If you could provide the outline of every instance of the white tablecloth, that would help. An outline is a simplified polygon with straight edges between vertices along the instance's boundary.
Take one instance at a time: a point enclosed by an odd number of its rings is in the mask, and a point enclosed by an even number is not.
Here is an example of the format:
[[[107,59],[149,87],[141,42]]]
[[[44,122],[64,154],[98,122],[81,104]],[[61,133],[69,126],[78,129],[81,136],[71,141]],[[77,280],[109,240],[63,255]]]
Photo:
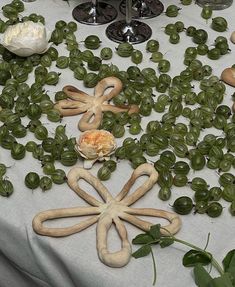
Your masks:
[[[24,177],[30,171],[35,171],[43,175],[39,162],[28,153],[24,159],[14,163],[8,150],[0,148],[0,161],[11,167],[7,171],[7,175],[14,184],[15,192],[10,198],[0,197],[0,287],[10,287],[108,287],[133,286],[144,287],[152,286],[153,269],[150,256],[137,261],[133,257],[129,264],[122,268],[111,268],[106,266],[99,261],[96,250],[96,229],[95,225],[77,234],[63,238],[42,237],[34,233],[32,229],[32,219],[37,213],[47,209],[88,205],[65,185],[54,185],[50,191],[44,193],[39,189],[32,191],[24,186]],[[144,21],[152,27],[153,32],[152,37],[160,42],[160,50],[171,63],[170,75],[174,76],[184,69],[183,56],[186,47],[195,45],[189,37],[182,33],[180,43],[176,45],[170,44],[167,36],[164,32],[164,27],[169,23],[173,23],[179,20],[183,21],[186,27],[190,25],[208,30],[208,45],[212,45],[216,36],[221,35],[228,37],[235,28],[234,20],[235,4],[228,9],[221,11],[214,11],[212,16],[223,16],[228,20],[229,28],[226,32],[220,33],[214,31],[210,28],[211,20],[206,21],[200,17],[201,8],[194,4],[187,6],[180,5],[178,1],[172,1],[166,0],[163,5],[176,4],[181,7],[178,18],[168,18],[163,14],[158,17]],[[224,208],[222,216],[214,219],[204,215],[192,215],[182,216],[183,227],[177,236],[204,248],[208,232],[212,233],[208,249],[220,262],[227,251],[234,248],[234,241],[235,231],[234,220],[228,211],[228,202],[222,201]],[[158,246],[154,247],[157,265],[157,286],[169,287],[194,286],[191,269],[184,268],[181,262],[183,254],[189,249],[175,243],[170,247],[163,250]],[[26,15],[34,12],[44,16],[49,29],[53,30],[56,21],[62,19],[66,21],[72,20],[71,12],[80,1],[70,1],[70,6],[63,0],[38,0],[31,3],[25,3],[25,11],[21,14]],[[155,185],[153,189],[133,206],[138,207],[149,207],[165,209],[171,211],[171,205],[178,196],[185,195],[193,197],[193,191],[189,188],[172,188],[172,198],[167,202],[163,202],[158,199],[159,186]],[[118,193],[133,172],[128,162],[122,160],[108,182],[104,183],[114,194]],[[88,34],[97,34],[102,40],[102,47],[109,46],[114,50],[117,44],[108,40],[105,35],[105,29],[107,25],[94,27],[78,24],[77,37],[81,50],[85,49],[82,42]],[[205,56],[198,58],[213,67],[213,73],[219,77],[224,68],[228,67],[235,63],[234,59],[235,47],[230,43],[231,52],[217,61],[210,60]],[[59,84],[55,87],[47,86],[48,94],[54,99],[54,93],[67,84],[71,84],[92,93],[92,90],[85,89],[82,83],[73,78],[73,74],[70,70],[62,71]],[[218,186],[218,175],[213,171],[205,169],[200,172],[190,173],[189,178],[200,176],[206,179],[211,186]],[[62,124],[66,124],[66,131],[69,136],[78,136],[77,123],[79,117],[63,118]],[[120,246],[120,241],[113,227],[109,233],[108,242],[111,250],[117,250]],[[157,67],[149,60],[150,55],[145,52],[145,43],[135,46],[144,52],[144,61],[139,65],[141,69],[148,66]],[[129,59],[118,57],[114,52],[113,63],[124,69],[133,64]],[[56,221],[47,225],[60,226],[68,226],[82,219],[72,219]],[[127,223],[129,241],[141,231]],[[228,86],[224,102],[231,106],[231,95],[235,90]],[[47,123],[46,117],[42,117],[42,120],[52,135],[57,124]],[[151,119],[160,119],[162,115],[152,111],[151,117],[143,119],[143,126]],[[61,55],[68,55],[64,45],[60,45],[58,49]],[[29,132],[28,136],[19,142],[25,143],[30,139],[34,139],[33,135]],[[96,164],[91,171],[95,176],[100,165]],[[92,189],[83,183],[84,188],[95,194]],[[165,223],[160,220],[151,218],[154,223]],[[2,0],[1,5],[8,4],[8,0]],[[212,133],[221,134],[219,130],[212,130]],[[69,169],[62,166],[58,163],[57,168]],[[118,145],[124,140],[119,138]],[[98,56],[100,51],[93,51]],[[82,166],[81,160],[77,165]],[[212,275],[217,275],[213,270]],[[29,83],[34,79],[30,78]],[[134,246],[133,251],[138,247]]]

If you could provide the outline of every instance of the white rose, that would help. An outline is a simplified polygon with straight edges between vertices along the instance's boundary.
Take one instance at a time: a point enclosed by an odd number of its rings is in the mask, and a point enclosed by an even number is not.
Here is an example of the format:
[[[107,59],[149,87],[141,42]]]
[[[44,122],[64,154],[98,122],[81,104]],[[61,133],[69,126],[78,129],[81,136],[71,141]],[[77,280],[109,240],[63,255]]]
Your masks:
[[[50,37],[50,33],[49,32],[42,23],[35,23],[31,21],[28,21],[9,26],[5,32],[3,38],[2,45],[10,51],[19,56],[26,57],[35,54],[41,54],[45,52],[50,46],[48,42]]]

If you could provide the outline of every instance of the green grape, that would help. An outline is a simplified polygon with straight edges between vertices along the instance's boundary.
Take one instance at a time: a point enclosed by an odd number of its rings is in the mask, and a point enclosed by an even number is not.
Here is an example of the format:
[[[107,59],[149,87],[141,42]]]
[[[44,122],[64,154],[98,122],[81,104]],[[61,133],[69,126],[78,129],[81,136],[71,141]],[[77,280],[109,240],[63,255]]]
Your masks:
[[[142,128],[141,129],[141,125],[137,122],[135,122],[131,124],[129,128],[129,133],[133,135],[136,135],[140,133]]]
[[[175,22],[175,25],[177,32],[183,32],[185,28],[184,23],[182,21],[179,21]]]
[[[125,159],[126,157],[126,152],[125,147],[118,147],[115,151],[115,157],[118,159]]]
[[[44,67],[50,67],[52,63],[52,61],[49,55],[47,54],[46,54],[42,56],[40,60],[41,65]]]
[[[221,55],[225,55],[229,52],[231,51],[229,47],[228,43],[221,42],[221,43],[216,44],[215,48],[218,48],[220,51]]]
[[[209,195],[209,193],[207,189],[200,189],[202,190],[197,190],[194,195],[195,202],[204,201],[208,201]]]
[[[163,73],[167,73],[170,69],[170,62],[168,61],[169,60],[163,59],[159,61],[158,64],[158,68],[159,72]]]
[[[120,57],[130,57],[134,49],[132,45],[133,44],[131,44],[127,42],[123,42],[125,43],[120,43],[116,49],[117,53]]]
[[[186,35],[190,37],[194,37],[193,36],[196,31],[196,28],[193,26],[188,26],[190,27],[186,28]]]
[[[56,48],[52,47],[51,47],[47,50],[46,55],[47,53],[50,57],[52,61],[56,61],[58,57],[58,52]]]
[[[98,36],[96,35],[90,35],[86,37],[84,41],[85,47],[88,49],[95,50],[93,49],[98,49],[101,43],[101,42]]]
[[[55,85],[59,82],[59,78],[60,74],[56,72],[52,71],[50,72],[48,72],[46,79],[46,84],[49,85]]]
[[[32,155],[35,159],[40,160],[41,160],[44,154],[44,152],[43,148],[39,145],[38,145],[33,149],[32,154]]]
[[[116,124],[113,126],[112,133],[113,134],[115,138],[120,138],[124,135],[125,131],[125,129],[122,125],[118,124]]]
[[[141,115],[145,116],[149,116],[151,114],[152,110],[152,106],[148,104],[143,104],[143,102],[140,106],[139,111]]]
[[[26,150],[26,151],[30,152],[34,152],[32,151],[37,147],[37,143],[33,141],[28,141],[30,142],[27,142],[25,146]]]
[[[59,29],[58,30],[57,28],[53,30],[51,35],[50,42],[52,42],[56,45],[58,45],[62,43],[63,41],[63,31]]]
[[[27,132],[27,130],[25,126],[21,124],[17,124],[19,125],[15,125],[12,129],[12,135],[17,138],[22,138],[26,136]]]
[[[0,179],[0,195],[5,197],[9,197],[14,191],[14,189],[13,185],[9,180],[5,179]]]
[[[129,66],[127,70],[128,75],[131,80],[136,80],[136,78],[140,77],[141,73],[141,70],[136,66]]]
[[[112,49],[108,47],[105,47],[101,49],[100,54],[100,58],[103,60],[110,60],[112,58],[113,54]]]
[[[84,80],[85,76],[87,75],[87,71],[85,67],[81,66],[76,67],[73,71],[74,73],[74,77],[79,80]]]
[[[46,127],[42,125],[38,125],[35,130],[34,133],[35,137],[39,140],[44,140],[46,139],[48,135],[48,131]]]
[[[201,17],[205,19],[210,19],[212,15],[213,10],[212,9],[210,6],[204,5],[206,6],[203,6],[201,13]]]
[[[141,51],[139,50],[134,50],[131,55],[131,61],[137,65],[141,63],[143,59],[143,55]]]
[[[176,17],[181,9],[182,8],[177,7],[177,6],[173,4],[171,5],[170,5],[167,7],[165,12],[166,16],[171,17]]]
[[[193,36],[193,42],[197,44],[205,44],[208,38],[208,33],[203,29],[198,29],[193,33],[192,38]]]
[[[219,181],[220,185],[222,185],[224,187],[228,185],[234,184],[235,182],[235,177],[232,173],[227,172],[223,173],[221,176],[220,174]]]
[[[66,166],[72,166],[76,164],[78,157],[77,153],[74,151],[66,150],[68,151],[63,151],[61,154],[60,160],[63,165]]]
[[[192,179],[191,184],[191,189],[195,191],[206,190],[207,190],[208,186],[206,181],[202,178],[198,177],[196,177]]]
[[[160,149],[164,149],[168,147],[169,141],[167,136],[163,134],[155,134],[154,136],[153,134],[152,142],[159,146]]]
[[[208,158],[208,162],[207,160],[206,166],[211,169],[215,169],[219,168],[220,159],[219,159],[215,157],[212,157]]]
[[[44,155],[43,156],[41,160],[42,165],[49,162],[53,163],[54,161],[53,157],[51,156],[53,155],[46,154]]]
[[[216,31],[219,32],[223,32],[227,30],[228,26],[228,24],[225,18],[221,17],[216,17],[212,19],[211,28]]]
[[[182,161],[178,161],[174,164],[173,168],[173,172],[177,175],[187,175],[189,173],[190,169],[189,165],[186,162]]]
[[[55,170],[55,166],[53,162],[47,162],[43,164],[42,165],[42,166],[44,174],[48,175],[52,175],[53,172],[54,174]]]
[[[187,145],[186,145],[183,143],[176,143],[173,148],[174,149],[174,153],[179,157],[182,158],[187,156],[188,152],[188,150]]]
[[[108,160],[104,162],[103,166],[108,168],[111,172],[114,172],[116,168],[117,164],[115,161],[111,160]]]
[[[227,201],[229,202],[233,202],[235,199],[235,186],[234,184],[230,184],[225,186],[224,187],[224,188],[222,192],[222,198]]]
[[[101,180],[103,181],[107,180],[111,177],[111,173],[110,169],[106,166],[102,166],[98,171],[97,173],[97,177]]]
[[[170,35],[173,33],[176,33],[177,32],[177,28],[175,24],[171,23],[170,23],[166,25],[164,30],[165,34]]]
[[[52,122],[57,122],[61,121],[62,116],[61,115],[59,111],[55,109],[52,109],[48,111],[47,114],[47,119]]]
[[[153,52],[151,56],[150,60],[155,63],[159,63],[162,59],[163,61],[163,54],[162,53],[158,51],[159,52]]]
[[[192,169],[195,170],[202,170],[204,167],[206,163],[205,157],[200,153],[198,153],[193,156],[192,157],[190,162],[191,164]]]
[[[139,166],[147,162],[146,158],[143,156],[135,156],[137,157],[133,157],[131,160],[131,165],[133,169],[135,169]]]
[[[67,178],[65,172],[61,169],[56,169],[51,175],[52,182],[56,184],[62,184],[67,181]]]
[[[89,69],[93,71],[97,71],[99,70],[102,63],[102,62],[101,58],[95,56],[91,58],[88,61],[88,69]]]
[[[94,88],[97,84],[99,80],[99,79],[98,75],[92,72],[87,73],[84,77],[83,82],[85,87],[90,88]]]
[[[147,41],[146,46],[146,50],[149,52],[154,53],[152,52],[157,52],[159,49],[159,43],[158,41],[154,39],[151,39]]]
[[[40,178],[38,174],[34,172],[29,172],[25,177],[24,181],[26,186],[27,187],[31,189],[37,189],[35,188],[39,187],[40,182]]]
[[[168,170],[164,170],[159,173],[158,183],[161,187],[165,187],[163,186],[170,188],[172,186],[173,182],[173,177],[171,173],[172,172],[166,171]]]
[[[220,49],[216,48],[213,48],[209,50],[207,54],[208,58],[212,60],[216,60],[220,58],[221,54]]]
[[[191,212],[193,208],[193,204],[192,199],[186,196],[183,196],[176,199],[173,204],[173,208],[175,212],[182,215],[186,215],[190,213]]]
[[[63,56],[59,56],[56,60],[56,67],[58,67],[60,69],[64,69],[68,68],[69,64],[69,57]]]
[[[186,175],[182,174],[176,174],[173,178],[173,185],[178,186],[176,187],[181,187],[186,186],[187,182],[188,184],[188,179]]]
[[[166,201],[170,199],[171,195],[171,191],[169,187],[164,186],[162,187],[161,187],[158,193],[159,200],[160,199],[164,201]]]
[[[220,199],[222,196],[222,189],[219,187],[213,187],[209,189],[209,200],[212,201],[216,201],[220,200]]]
[[[27,116],[30,118],[28,119],[35,120],[36,120],[40,118],[42,113],[42,111],[39,105],[35,103],[31,104],[28,107],[27,112]]]
[[[169,38],[169,42],[172,44],[178,44],[180,40],[180,36],[178,32],[174,32],[176,33],[171,33]]]
[[[154,143],[149,142],[145,144],[147,145],[145,147],[146,151],[146,154],[150,156],[156,156],[159,152],[159,147]]]
[[[217,202],[213,202],[209,204],[207,208],[206,212],[208,216],[214,218],[220,216],[223,210],[223,208],[221,204]]]
[[[52,187],[52,182],[51,178],[48,177],[48,176],[44,176],[40,178],[40,180],[39,185],[42,190],[42,191],[46,191],[51,189]]]

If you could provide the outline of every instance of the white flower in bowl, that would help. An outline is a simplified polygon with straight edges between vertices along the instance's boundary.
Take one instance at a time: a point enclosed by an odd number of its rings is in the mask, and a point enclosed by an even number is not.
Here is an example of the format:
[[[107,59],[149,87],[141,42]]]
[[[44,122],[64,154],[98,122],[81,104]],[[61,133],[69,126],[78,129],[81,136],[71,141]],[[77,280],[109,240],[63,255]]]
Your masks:
[[[100,161],[109,159],[111,154],[115,151],[116,147],[116,144],[114,136],[109,132],[105,130],[90,130],[83,132],[77,140],[77,144],[76,144],[75,148],[84,159],[84,168],[88,168],[87,169],[91,168],[95,161],[99,160]]]
[[[16,24],[8,27],[3,36],[2,45],[6,48],[11,52],[19,56],[24,57],[30,56],[34,54],[41,54],[45,52],[50,46],[48,42],[50,38],[50,33],[45,26],[41,23],[36,23],[32,21],[27,21],[25,22]]]

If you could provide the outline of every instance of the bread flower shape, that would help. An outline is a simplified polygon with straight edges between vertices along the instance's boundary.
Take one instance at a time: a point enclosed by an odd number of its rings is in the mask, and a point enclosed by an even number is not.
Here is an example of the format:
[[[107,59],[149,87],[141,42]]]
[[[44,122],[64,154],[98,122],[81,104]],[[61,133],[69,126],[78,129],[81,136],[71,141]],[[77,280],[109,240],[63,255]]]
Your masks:
[[[24,57],[30,56],[34,54],[41,54],[45,52],[50,46],[48,42],[50,38],[50,33],[42,23],[35,23],[32,21],[28,21],[16,24],[8,27],[4,34],[2,44],[3,46],[13,53],[19,56]]]
[[[100,130],[92,129],[94,130],[90,130],[83,132],[77,140],[77,142],[75,148],[81,156],[85,159],[84,162],[84,168],[89,169],[91,168],[94,163],[98,160],[99,161],[107,160],[109,159],[111,154],[115,151],[116,147],[116,144],[114,136],[109,132],[105,130]]]

